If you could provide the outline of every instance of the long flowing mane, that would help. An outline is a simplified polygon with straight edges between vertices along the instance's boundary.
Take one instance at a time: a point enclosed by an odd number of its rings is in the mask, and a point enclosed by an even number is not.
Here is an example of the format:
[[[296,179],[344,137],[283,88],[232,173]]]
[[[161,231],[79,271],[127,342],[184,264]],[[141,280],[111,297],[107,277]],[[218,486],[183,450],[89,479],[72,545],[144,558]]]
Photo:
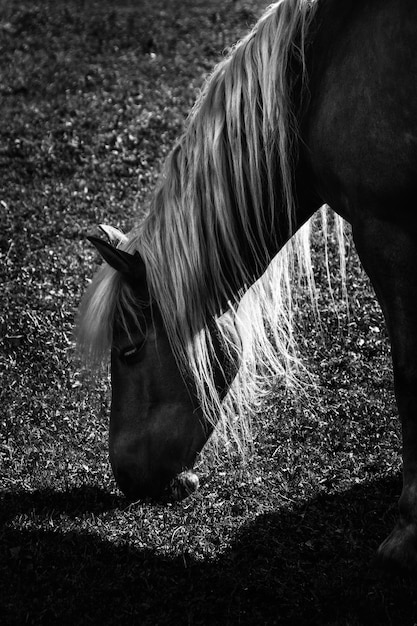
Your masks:
[[[215,420],[231,406],[234,417],[248,415],[247,407],[265,383],[265,376],[283,376],[291,382],[296,359],[293,336],[290,270],[296,259],[314,293],[307,228],[302,230],[271,264],[266,276],[252,287],[238,307],[240,301],[259,273],[271,261],[272,233],[278,233],[278,221],[291,231],[294,216],[293,181],[293,162],[296,157],[297,127],[290,68],[295,62],[304,76],[304,44],[317,2],[305,0],[281,0],[271,6],[253,29],[214,70],[190,114],[185,131],[167,160],[147,216],[124,239],[120,246],[127,251],[138,250],[145,261],[150,295],[158,304],[178,365],[194,379],[204,412]],[[132,293],[113,269],[104,263],[87,292],[81,309],[79,335],[80,342],[90,355],[102,355],[111,345],[114,315],[122,315],[132,307]],[[212,319],[232,352],[237,342],[243,349],[243,358],[239,376],[228,396],[228,402],[221,404],[213,380],[213,335],[208,322]],[[232,419],[243,433],[247,430],[245,420]]]

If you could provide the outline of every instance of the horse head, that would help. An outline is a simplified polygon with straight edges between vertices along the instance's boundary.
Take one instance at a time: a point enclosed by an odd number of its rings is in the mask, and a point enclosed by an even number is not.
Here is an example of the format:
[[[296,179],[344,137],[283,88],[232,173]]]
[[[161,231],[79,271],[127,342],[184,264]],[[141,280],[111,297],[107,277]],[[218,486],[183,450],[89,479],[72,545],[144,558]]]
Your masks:
[[[183,497],[196,488],[198,481],[191,472],[185,473],[193,467],[197,456],[211,434],[213,427],[203,414],[192,383],[181,370],[173,353],[157,304],[151,301],[148,293],[145,265],[139,253],[131,254],[119,249],[96,237],[90,239],[106,262],[117,271],[132,295],[130,309],[114,314],[111,356],[111,374],[112,396],[109,435],[109,456],[115,479],[122,492],[131,500],[147,497],[157,498],[164,494],[172,484],[176,497]],[[216,352],[219,363],[215,368],[215,381],[220,395],[225,394],[237,371],[237,363],[224,365],[226,357],[217,339]]]

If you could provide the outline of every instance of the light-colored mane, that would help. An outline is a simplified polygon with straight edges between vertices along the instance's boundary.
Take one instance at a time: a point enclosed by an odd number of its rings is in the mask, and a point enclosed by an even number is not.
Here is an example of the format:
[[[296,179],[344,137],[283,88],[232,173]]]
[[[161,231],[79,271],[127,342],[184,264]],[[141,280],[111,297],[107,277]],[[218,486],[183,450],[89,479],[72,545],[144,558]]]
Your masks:
[[[214,421],[230,407],[234,416],[232,434],[237,424],[244,434],[249,405],[264,386],[266,377],[284,376],[287,381],[293,380],[293,365],[296,361],[293,333],[290,269],[295,262],[307,278],[310,290],[314,294],[307,229],[297,235],[272,263],[265,277],[250,290],[239,309],[237,304],[254,280],[254,266],[266,268],[271,258],[271,233],[278,232],[278,220],[291,229],[294,219],[292,179],[297,140],[297,130],[288,65],[295,59],[303,74],[305,37],[317,2],[305,0],[281,0],[270,7],[254,28],[214,70],[191,113],[185,132],[168,158],[146,219],[129,233],[121,247],[128,251],[138,250],[146,263],[149,290],[158,305],[179,366],[190,374],[195,382],[203,409]],[[110,346],[115,312],[121,315],[132,306],[130,289],[113,269],[104,264],[87,292],[82,308],[79,335],[81,344],[93,355],[102,354]],[[240,334],[244,355],[240,373],[225,404],[221,404],[213,382],[213,346],[207,320],[216,317],[218,329],[233,353],[236,331]],[[248,249],[253,262],[248,266]],[[221,316],[228,308],[231,314]]]

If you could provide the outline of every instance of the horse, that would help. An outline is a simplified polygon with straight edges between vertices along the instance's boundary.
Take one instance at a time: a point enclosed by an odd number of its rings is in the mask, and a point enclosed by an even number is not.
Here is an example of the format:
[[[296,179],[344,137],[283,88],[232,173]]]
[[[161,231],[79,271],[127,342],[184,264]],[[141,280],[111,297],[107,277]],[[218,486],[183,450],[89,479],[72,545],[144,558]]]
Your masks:
[[[397,525],[377,551],[383,562],[415,570],[417,563],[417,214],[414,206],[417,193],[417,2],[411,0],[282,0],[274,3],[247,34],[214,69],[192,109],[184,131],[168,157],[146,215],[127,235],[104,227],[110,241],[97,237],[89,238],[105,261],[87,290],[80,308],[78,339],[87,356],[102,359],[110,348],[112,398],[109,435],[109,457],[117,484],[128,498],[159,497],[178,476],[189,492],[197,487],[191,468],[217,424],[238,374],[241,382],[230,405],[237,416],[246,412],[246,386],[255,394],[264,375],[291,377],[293,350],[290,267],[298,267],[314,290],[309,268],[308,226],[313,215],[326,203],[338,218],[350,224],[356,249],[382,308],[391,344],[395,393],[403,434],[403,483]],[[239,303],[251,293],[246,313],[240,314]],[[266,316],[269,320],[270,334],[259,319]]]

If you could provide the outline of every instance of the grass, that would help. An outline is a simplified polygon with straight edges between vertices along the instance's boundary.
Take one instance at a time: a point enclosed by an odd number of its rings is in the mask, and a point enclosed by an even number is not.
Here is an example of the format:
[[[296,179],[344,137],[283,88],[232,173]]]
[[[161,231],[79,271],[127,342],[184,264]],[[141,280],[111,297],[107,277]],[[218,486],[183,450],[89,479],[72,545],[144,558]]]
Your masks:
[[[373,564],[374,551],[393,526],[401,483],[400,436],[394,400],[389,350],[381,314],[353,249],[348,250],[350,314],[329,299],[318,236],[315,262],[321,291],[322,327],[318,332],[307,309],[300,315],[301,348],[318,381],[319,391],[312,400],[283,396],[277,392],[259,413],[254,454],[245,466],[232,456],[214,466],[203,460],[198,471],[203,486],[195,496],[177,504],[126,503],[114,485],[107,459],[108,376],[95,377],[76,363],[72,338],[75,312],[81,296],[96,267],[97,256],[84,239],[102,221],[127,229],[147,201],[162,161],[177,136],[201,83],[223,52],[254,20],[266,2],[152,0],[111,2],[2,0],[0,4],[0,103],[3,120],[0,129],[0,249],[1,260],[0,355],[1,362],[0,407],[0,619],[2,624],[324,624],[328,625],[387,624],[410,626],[417,621],[416,581],[383,575]]]

